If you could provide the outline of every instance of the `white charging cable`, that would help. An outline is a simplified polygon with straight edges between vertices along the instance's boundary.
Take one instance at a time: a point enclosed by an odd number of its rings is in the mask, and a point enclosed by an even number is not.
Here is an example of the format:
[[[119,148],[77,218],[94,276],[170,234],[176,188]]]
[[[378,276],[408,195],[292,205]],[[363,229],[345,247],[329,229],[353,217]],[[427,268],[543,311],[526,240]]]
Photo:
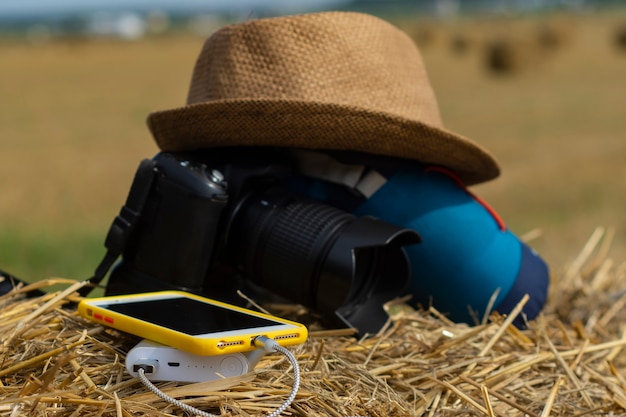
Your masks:
[[[283,404],[266,417],[276,417],[289,407],[295,398],[300,385],[300,369],[296,358],[289,350],[281,346],[273,339],[263,336],[257,336],[253,341],[253,346],[264,349],[267,353],[278,352],[286,356],[293,368],[294,372],[294,380],[291,392],[289,396],[283,403]],[[141,381],[150,391],[163,400],[180,408],[193,415],[198,415],[202,417],[219,417],[215,415],[198,409],[169,396],[163,392],[150,381],[145,374],[147,366],[138,365],[137,373]]]

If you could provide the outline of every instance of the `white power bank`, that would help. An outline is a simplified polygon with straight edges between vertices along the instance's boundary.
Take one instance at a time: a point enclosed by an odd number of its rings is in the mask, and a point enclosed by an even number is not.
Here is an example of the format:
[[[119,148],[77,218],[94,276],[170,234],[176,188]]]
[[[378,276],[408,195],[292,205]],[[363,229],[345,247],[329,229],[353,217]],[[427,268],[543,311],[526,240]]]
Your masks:
[[[126,368],[132,376],[137,377],[139,368],[143,367],[145,376],[152,381],[202,382],[243,375],[254,369],[256,365],[265,353],[264,349],[258,349],[250,352],[205,356],[197,355],[144,339],[128,352],[126,360]]]

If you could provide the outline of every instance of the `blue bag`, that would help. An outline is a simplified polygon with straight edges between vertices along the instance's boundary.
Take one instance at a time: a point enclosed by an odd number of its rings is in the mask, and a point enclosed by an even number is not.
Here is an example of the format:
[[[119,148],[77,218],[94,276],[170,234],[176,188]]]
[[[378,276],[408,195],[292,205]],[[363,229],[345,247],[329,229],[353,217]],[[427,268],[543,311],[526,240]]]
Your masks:
[[[370,215],[389,222],[416,230],[422,238],[422,243],[405,247],[412,267],[410,290],[416,301],[427,307],[431,304],[454,321],[473,323],[484,315],[493,295],[498,292],[492,307],[501,313],[509,313],[526,293],[531,297],[522,311],[528,319],[534,319],[544,306],[548,290],[549,278],[548,267],[539,255],[508,229],[496,213],[481,200],[471,193],[447,170],[436,167],[425,167],[409,169],[405,167],[387,179],[384,185],[354,211],[355,215]],[[517,317],[515,324],[523,327],[523,317]]]

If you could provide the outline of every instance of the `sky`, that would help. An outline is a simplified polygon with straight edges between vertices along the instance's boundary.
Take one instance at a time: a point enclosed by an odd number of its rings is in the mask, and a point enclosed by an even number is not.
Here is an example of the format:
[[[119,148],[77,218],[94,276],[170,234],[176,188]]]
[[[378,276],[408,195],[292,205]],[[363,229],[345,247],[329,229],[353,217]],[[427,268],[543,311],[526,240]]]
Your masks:
[[[0,16],[74,12],[78,11],[91,10],[102,8],[136,8],[152,10],[159,8],[194,9],[208,6],[217,8],[240,9],[250,9],[267,6],[289,10],[305,10],[309,8],[322,7],[342,2],[340,0],[0,0]]]

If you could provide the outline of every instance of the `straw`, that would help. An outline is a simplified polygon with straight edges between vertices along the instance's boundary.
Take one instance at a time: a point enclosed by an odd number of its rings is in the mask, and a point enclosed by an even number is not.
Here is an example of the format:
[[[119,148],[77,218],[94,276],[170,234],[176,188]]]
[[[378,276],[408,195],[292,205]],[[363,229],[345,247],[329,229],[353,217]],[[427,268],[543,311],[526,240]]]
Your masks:
[[[292,349],[302,368],[301,387],[292,406],[282,415],[309,416],[461,416],[574,416],[626,414],[626,325],[626,295],[625,264],[607,258],[607,242],[613,234],[597,229],[578,257],[554,276],[548,304],[539,319],[529,322],[529,329],[519,330],[511,324],[527,299],[523,299],[507,318],[494,313],[478,326],[453,323],[437,310],[415,310],[406,299],[390,304],[390,325],[377,335],[356,339],[353,329],[324,329],[312,323],[309,341]],[[154,416],[181,415],[181,411],[157,398],[124,369],[125,354],[139,341],[136,337],[91,323],[78,316],[73,306],[80,283],[64,280],[65,290],[28,299],[24,287],[0,298],[0,334],[5,335],[0,347],[0,414],[10,416],[43,415],[64,416]],[[160,382],[156,384],[169,395],[208,412],[226,416],[266,416],[282,403],[291,389],[293,370],[280,354],[262,358],[255,371],[242,376],[195,384]],[[265,310],[297,320],[312,317],[302,306],[264,305]],[[58,279],[40,285],[58,285]]]

